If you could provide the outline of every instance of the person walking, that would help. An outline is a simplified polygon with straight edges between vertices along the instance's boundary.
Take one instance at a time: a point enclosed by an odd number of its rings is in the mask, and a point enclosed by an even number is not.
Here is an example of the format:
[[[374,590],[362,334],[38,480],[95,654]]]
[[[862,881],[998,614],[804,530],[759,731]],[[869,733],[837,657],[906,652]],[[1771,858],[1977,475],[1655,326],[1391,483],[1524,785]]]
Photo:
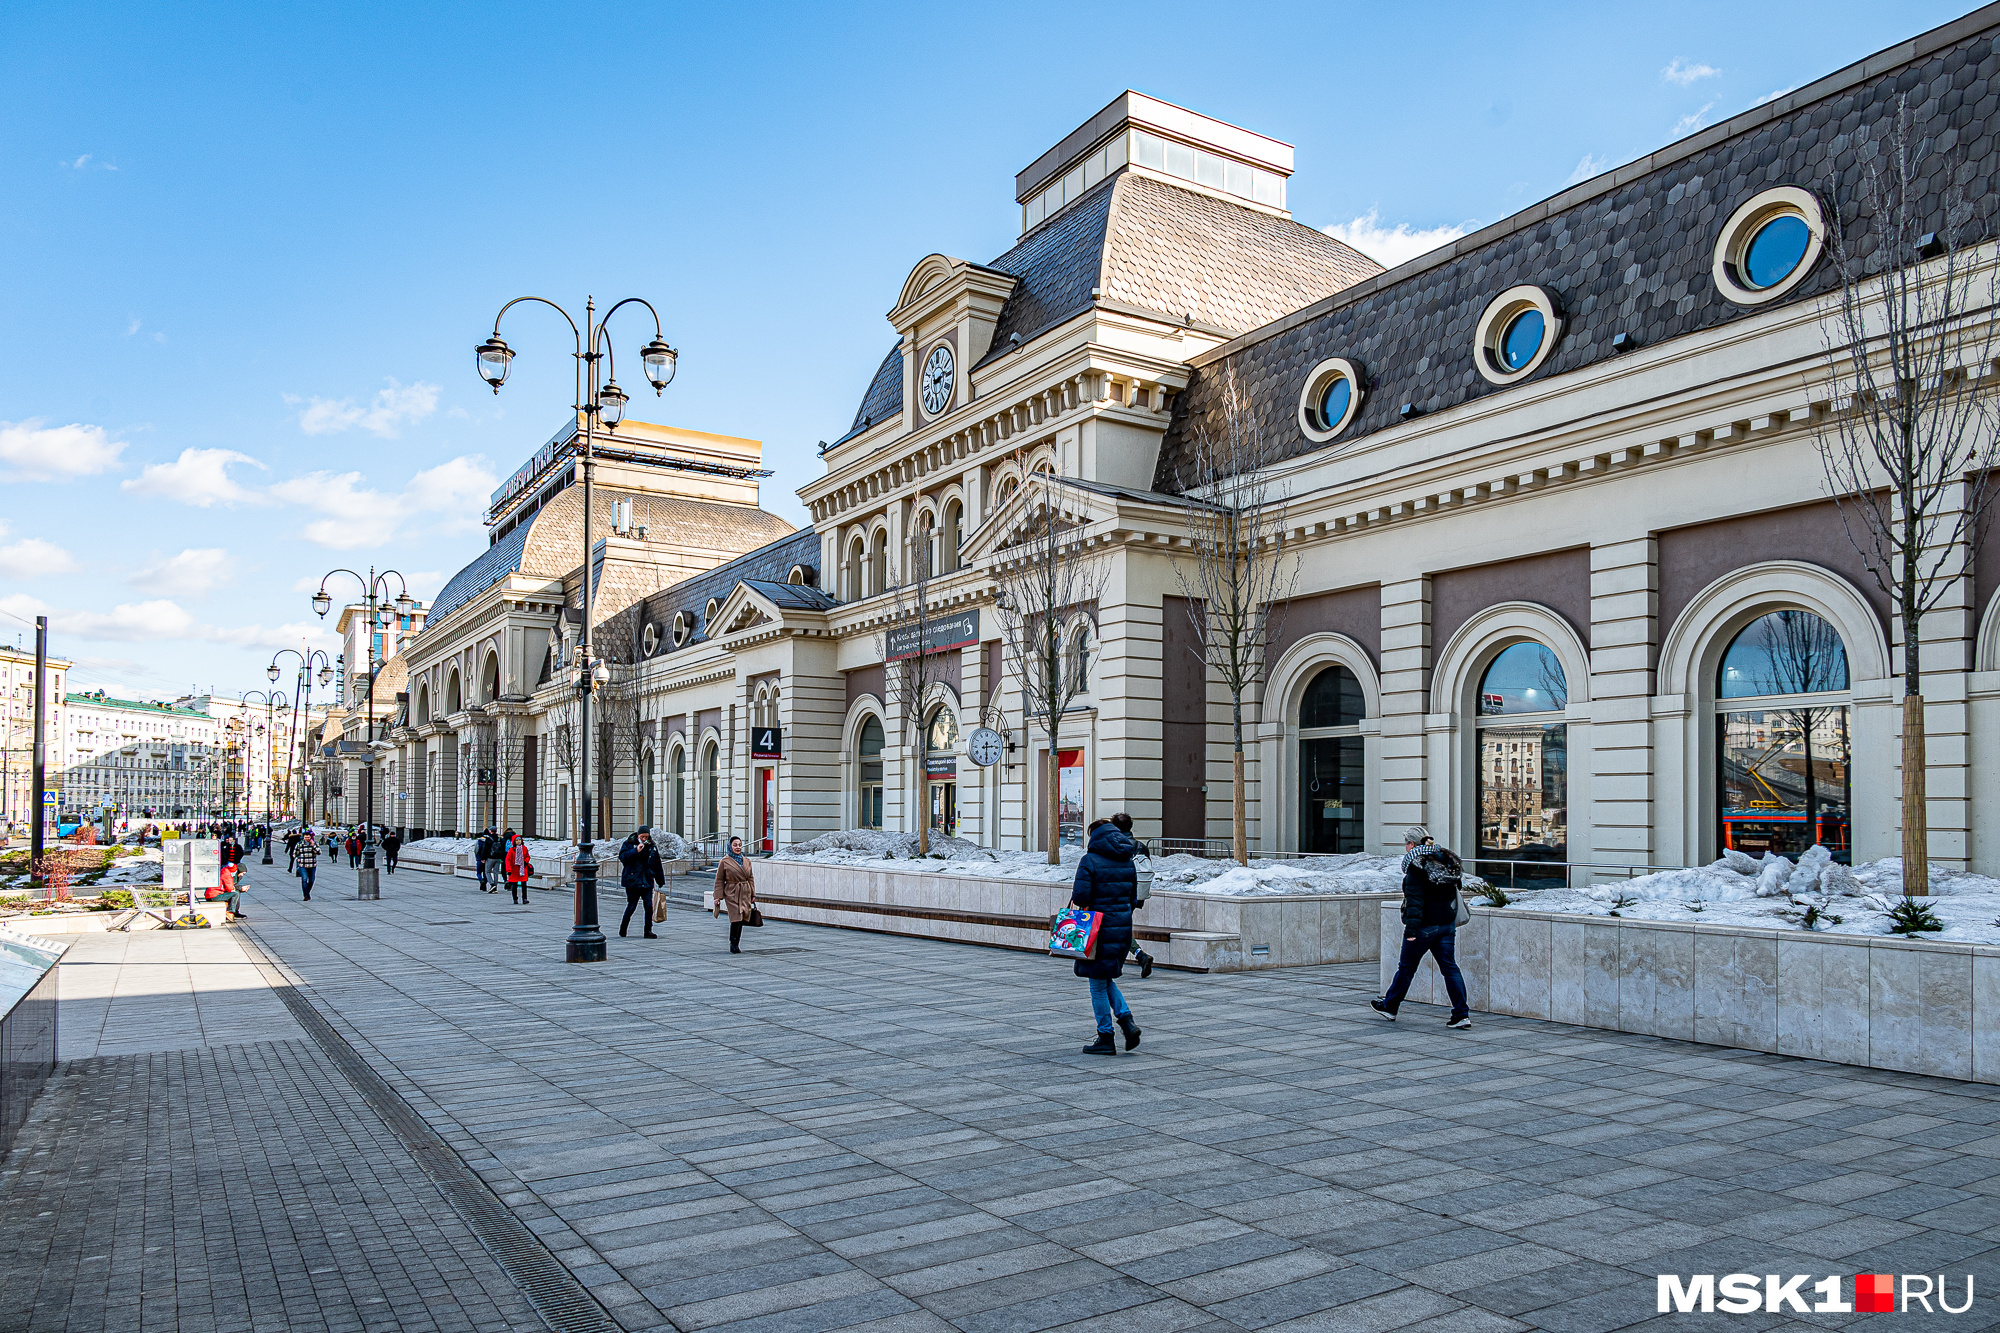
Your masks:
[[[511,840],[512,830],[504,836],[492,826],[487,827],[487,881],[491,892],[497,893],[505,879],[504,859]]]
[[[508,847],[502,859],[502,867],[513,901],[524,906],[528,904],[528,879],[534,872],[531,858],[525,837],[509,829],[504,836]]]
[[[287,832],[283,840],[287,856],[287,874],[294,873],[297,861],[298,849],[302,840],[300,830],[294,829]]]
[[[1370,1001],[1371,1008],[1392,1022],[1426,952],[1432,956],[1444,980],[1451,1004],[1447,1027],[1462,1030],[1471,1028],[1466,988],[1455,958],[1455,935],[1463,871],[1457,857],[1437,844],[1424,826],[1406,828],[1403,861],[1402,947],[1397,970],[1385,994]]]
[[[402,840],[394,830],[385,830],[381,837],[379,846],[385,858],[387,873],[394,873],[397,867],[397,859]]]
[[[1135,857],[1135,910],[1144,905],[1136,898],[1136,879],[1142,872],[1137,863],[1137,858],[1144,858],[1150,867],[1151,852],[1147,844],[1135,838],[1133,819],[1127,812],[1117,812],[1108,817],[1110,823],[1121,832],[1134,839],[1138,850]],[[1130,957],[1139,963],[1141,980],[1149,978],[1157,960],[1138,944],[1135,933],[1129,952]]]
[[[1075,960],[1074,974],[1088,979],[1098,1035],[1095,1043],[1082,1049],[1084,1054],[1115,1055],[1114,1021],[1124,1035],[1127,1052],[1140,1045],[1141,1031],[1116,985],[1132,941],[1133,914],[1136,903],[1137,873],[1131,862],[1139,850],[1137,842],[1106,819],[1092,823],[1087,851],[1079,863],[1071,899],[1073,906],[1102,913],[1093,958]]]
[[[626,937],[634,909],[639,910],[644,938],[658,938],[652,927],[651,898],[654,887],[664,885],[664,870],[658,851],[652,840],[650,826],[640,826],[620,847],[618,854],[621,865],[621,884],[627,893],[628,901],[618,934]]]
[[[295,859],[295,869],[302,885],[303,901],[310,901],[319,855],[318,845],[312,837],[306,836],[300,840]]]
[[[739,836],[729,838],[727,853],[718,864],[715,883],[713,915],[717,915],[726,905],[730,921],[730,952],[739,954],[742,928],[756,913],[754,874],[743,852],[743,839]]]
[[[479,890],[483,892],[497,892],[497,887],[489,882],[490,863],[495,855],[494,844],[496,840],[495,831],[489,826],[479,834],[472,849],[476,879]]]

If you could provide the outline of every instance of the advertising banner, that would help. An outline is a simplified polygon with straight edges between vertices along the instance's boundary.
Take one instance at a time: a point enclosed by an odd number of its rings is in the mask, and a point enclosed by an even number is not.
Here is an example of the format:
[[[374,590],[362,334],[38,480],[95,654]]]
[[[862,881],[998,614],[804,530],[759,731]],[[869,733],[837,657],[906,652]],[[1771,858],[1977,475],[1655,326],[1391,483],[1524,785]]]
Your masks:
[[[912,622],[892,627],[887,634],[887,660],[894,661],[916,656],[921,652],[940,652],[972,645],[979,641],[980,620],[978,611],[974,609],[945,616],[930,617],[922,625]]]

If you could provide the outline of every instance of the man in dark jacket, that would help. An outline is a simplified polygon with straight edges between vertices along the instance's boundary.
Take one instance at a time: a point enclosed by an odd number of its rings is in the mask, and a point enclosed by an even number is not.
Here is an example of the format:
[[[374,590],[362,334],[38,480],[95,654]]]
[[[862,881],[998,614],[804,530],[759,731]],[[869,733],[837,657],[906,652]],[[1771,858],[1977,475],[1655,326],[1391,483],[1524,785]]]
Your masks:
[[[1452,1004],[1447,1026],[1456,1029],[1470,1029],[1469,1008],[1462,975],[1455,961],[1455,939],[1459,886],[1449,874],[1442,883],[1432,869],[1449,864],[1426,828],[1416,825],[1406,830],[1403,864],[1403,939],[1398,969],[1385,995],[1370,1002],[1373,1009],[1392,1022],[1425,954],[1430,953],[1443,977]]]
[[[301,835],[298,829],[289,830],[282,841],[288,858],[287,873],[292,873],[295,868],[298,850],[301,842]]]
[[[1072,894],[1073,906],[1102,913],[1093,958],[1076,960],[1074,974],[1088,979],[1098,1034],[1095,1044],[1082,1048],[1085,1054],[1116,1055],[1113,1023],[1124,1032],[1126,1050],[1135,1049],[1142,1034],[1116,984],[1131,943],[1138,874],[1132,864],[1139,844],[1106,820],[1092,824],[1087,852],[1079,863]]]
[[[622,866],[620,882],[628,894],[628,902],[619,931],[621,937],[625,937],[635,908],[640,911],[644,938],[658,938],[653,930],[650,903],[651,894],[656,886],[664,887],[664,870],[658,851],[652,840],[649,826],[642,826],[621,845],[618,855]]]
[[[394,830],[385,830],[381,837],[379,846],[384,856],[387,873],[394,873],[397,867],[397,860],[402,840]]]
[[[488,826],[477,838],[473,850],[474,866],[478,888],[483,892],[498,892],[498,887],[489,883],[490,864],[494,856],[502,853],[495,845],[498,840],[492,827]]]

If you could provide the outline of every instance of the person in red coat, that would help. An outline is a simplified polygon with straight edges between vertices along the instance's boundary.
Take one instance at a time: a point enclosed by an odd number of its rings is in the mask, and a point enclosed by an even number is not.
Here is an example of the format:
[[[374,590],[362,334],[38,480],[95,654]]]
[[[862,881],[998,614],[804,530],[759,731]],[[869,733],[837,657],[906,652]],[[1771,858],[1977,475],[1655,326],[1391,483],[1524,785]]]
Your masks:
[[[525,837],[510,829],[503,834],[507,847],[503,860],[504,872],[513,901],[522,905],[528,904],[528,880],[534,870]]]

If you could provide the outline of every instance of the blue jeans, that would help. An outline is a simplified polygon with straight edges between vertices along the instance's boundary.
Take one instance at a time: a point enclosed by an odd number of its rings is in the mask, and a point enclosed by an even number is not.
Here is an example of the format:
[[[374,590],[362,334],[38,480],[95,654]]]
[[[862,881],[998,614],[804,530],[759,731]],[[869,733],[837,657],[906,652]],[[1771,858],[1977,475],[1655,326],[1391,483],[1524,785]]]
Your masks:
[[[1107,1034],[1114,1030],[1114,1017],[1129,1019],[1131,1014],[1122,995],[1111,978],[1089,978],[1090,993],[1098,1031]]]
[[[1444,980],[1451,1002],[1451,1018],[1467,1017],[1469,1010],[1463,978],[1455,960],[1455,925],[1420,927],[1414,939],[1404,938],[1397,972],[1382,1000],[1391,1013],[1397,1010],[1411,983],[1418,967],[1427,952],[1433,957]]]
[[[298,866],[297,873],[301,881],[304,896],[309,897],[316,875],[316,865]]]

